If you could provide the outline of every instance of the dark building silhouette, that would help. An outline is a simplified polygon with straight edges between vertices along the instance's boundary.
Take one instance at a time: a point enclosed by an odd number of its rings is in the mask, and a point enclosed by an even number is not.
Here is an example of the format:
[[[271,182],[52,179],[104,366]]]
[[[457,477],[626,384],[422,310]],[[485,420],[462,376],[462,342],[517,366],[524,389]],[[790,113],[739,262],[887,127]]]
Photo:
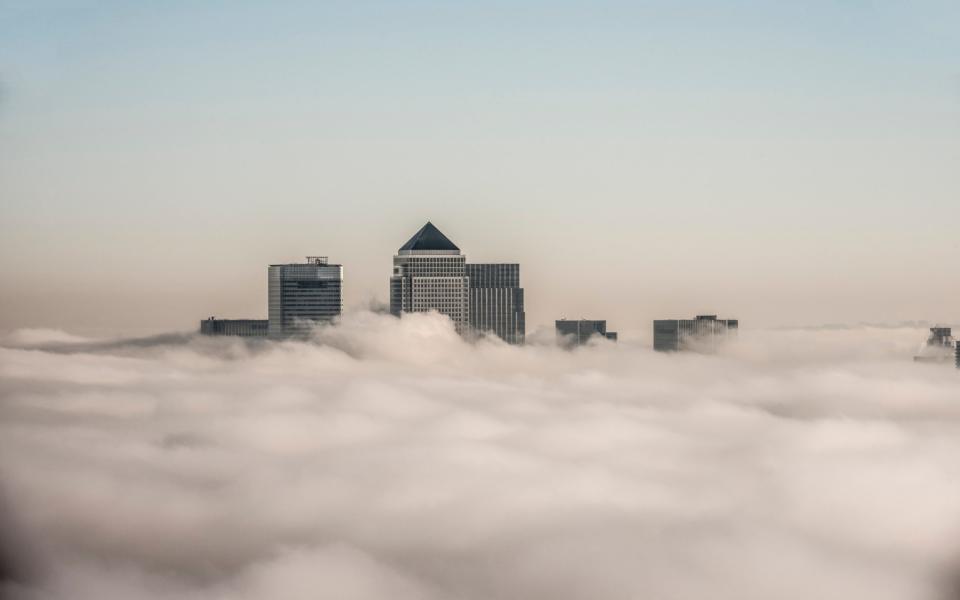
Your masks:
[[[571,320],[562,319],[555,321],[556,331],[560,344],[569,347],[583,345],[587,343],[594,336],[602,337],[608,340],[617,341],[617,333],[612,331],[607,331],[607,325],[606,320],[589,320],[585,319]]]
[[[729,335],[737,332],[739,323],[736,319],[717,319],[716,315],[699,315],[693,320],[655,320],[653,324],[654,334],[654,351],[708,350],[713,349]]]
[[[266,336],[268,332],[268,320],[246,319],[218,319],[212,316],[207,319],[200,322],[200,333],[204,335],[217,336],[226,336],[259,337]]]
[[[952,355],[955,355],[954,341],[951,327],[935,326],[930,328],[930,335],[919,351],[914,357],[914,362],[924,362],[937,363],[949,361]]]
[[[519,264],[481,264],[467,263],[466,272],[469,279],[469,322],[472,330],[476,332],[491,332],[507,342],[514,344],[523,344],[525,335],[524,291],[520,286]]]

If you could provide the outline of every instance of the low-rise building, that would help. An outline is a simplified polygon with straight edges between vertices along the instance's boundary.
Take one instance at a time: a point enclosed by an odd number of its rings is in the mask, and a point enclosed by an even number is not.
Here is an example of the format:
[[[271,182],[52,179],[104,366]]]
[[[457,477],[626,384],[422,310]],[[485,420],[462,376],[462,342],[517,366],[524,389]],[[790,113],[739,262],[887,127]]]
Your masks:
[[[653,345],[655,351],[712,350],[730,335],[737,333],[739,322],[735,319],[719,319],[714,315],[699,315],[695,319],[679,320],[654,320],[653,325],[654,341]]]
[[[268,321],[265,319],[220,319],[212,316],[200,322],[200,331],[201,335],[220,336],[262,337],[267,335],[268,329]]]

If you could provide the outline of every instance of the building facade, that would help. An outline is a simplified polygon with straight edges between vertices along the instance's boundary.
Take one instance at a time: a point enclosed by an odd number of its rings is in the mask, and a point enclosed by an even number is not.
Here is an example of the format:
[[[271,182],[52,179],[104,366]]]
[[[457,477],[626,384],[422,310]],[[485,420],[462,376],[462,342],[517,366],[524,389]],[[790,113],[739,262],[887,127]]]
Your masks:
[[[914,357],[914,362],[928,362],[932,363],[947,362],[956,356],[955,340],[952,335],[952,331],[951,327],[938,326],[930,327],[930,334],[926,342]]]
[[[454,323],[456,330],[462,334],[468,332],[470,323],[469,282],[466,272],[465,258],[458,247],[429,222],[398,250],[393,259],[393,273],[390,279],[390,309],[392,314],[399,316],[404,313],[436,311],[450,318]]]
[[[308,257],[305,263],[271,265],[268,270],[268,335],[272,337],[282,337],[306,335],[319,323],[328,323],[342,314],[342,295],[343,273],[342,265],[329,263],[327,257]]]
[[[617,332],[607,331],[607,325],[606,320],[590,320],[584,319],[572,320],[560,319],[555,322],[556,333],[560,344],[567,347],[578,346],[587,344],[591,337],[597,336],[612,341],[617,341]]]
[[[222,336],[259,337],[266,336],[268,331],[268,320],[256,319],[217,319],[214,316],[200,322],[200,331],[201,335]]]
[[[654,351],[707,350],[715,349],[728,335],[737,333],[739,322],[735,319],[717,319],[716,315],[699,315],[693,320],[655,320],[653,324],[654,334]]]
[[[519,264],[502,263],[498,264],[475,264],[467,263],[466,272],[469,282],[469,321],[472,331],[480,333],[491,332],[510,344],[523,344],[525,336],[524,291],[520,286]]]

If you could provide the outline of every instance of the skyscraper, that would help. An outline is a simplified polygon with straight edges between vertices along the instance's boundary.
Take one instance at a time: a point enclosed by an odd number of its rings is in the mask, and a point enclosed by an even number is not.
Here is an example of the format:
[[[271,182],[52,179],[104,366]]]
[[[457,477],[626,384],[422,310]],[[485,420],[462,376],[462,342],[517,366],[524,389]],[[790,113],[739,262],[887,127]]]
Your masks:
[[[342,292],[343,272],[342,265],[329,265],[327,257],[308,257],[305,263],[271,265],[268,271],[268,334],[272,337],[282,337],[307,334],[316,324],[331,321],[342,314]]]
[[[399,249],[393,260],[393,274],[390,280],[390,306],[392,314],[399,316],[403,313],[435,311],[450,317],[459,333],[465,333],[469,327],[469,289],[465,266],[465,257],[455,245],[431,223],[427,222],[410,240]]]
[[[654,320],[654,350],[661,351],[676,351],[690,349],[713,349],[728,333],[735,333],[738,328],[738,320],[732,319],[717,319],[716,315],[700,315],[692,320]]]
[[[520,287],[519,276],[519,264],[468,264],[466,266],[466,273],[469,279],[469,320],[471,328],[477,332],[491,332],[507,342],[514,344],[523,344],[525,335],[524,290]]]
[[[555,321],[556,333],[561,344],[568,347],[582,345],[586,344],[592,336],[597,336],[605,338],[611,341],[617,341],[617,333],[606,329],[607,325],[606,320],[591,320],[585,319],[571,320],[562,319]]]

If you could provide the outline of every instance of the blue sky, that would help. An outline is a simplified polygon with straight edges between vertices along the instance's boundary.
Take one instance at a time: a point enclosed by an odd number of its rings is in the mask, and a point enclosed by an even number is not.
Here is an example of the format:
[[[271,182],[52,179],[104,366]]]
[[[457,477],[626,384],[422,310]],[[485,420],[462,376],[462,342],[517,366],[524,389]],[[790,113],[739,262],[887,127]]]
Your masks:
[[[942,277],[960,258],[960,40],[957,2],[492,2],[480,3],[0,2],[0,267],[4,276],[2,328],[47,325],[80,329],[189,327],[202,315],[257,316],[264,312],[265,264],[325,253],[346,265],[348,305],[385,297],[390,254],[425,221],[431,219],[475,260],[521,261],[528,293],[528,323],[547,323],[559,316],[604,316],[642,330],[650,318],[719,311],[761,325],[870,320],[960,320],[957,277]]]

